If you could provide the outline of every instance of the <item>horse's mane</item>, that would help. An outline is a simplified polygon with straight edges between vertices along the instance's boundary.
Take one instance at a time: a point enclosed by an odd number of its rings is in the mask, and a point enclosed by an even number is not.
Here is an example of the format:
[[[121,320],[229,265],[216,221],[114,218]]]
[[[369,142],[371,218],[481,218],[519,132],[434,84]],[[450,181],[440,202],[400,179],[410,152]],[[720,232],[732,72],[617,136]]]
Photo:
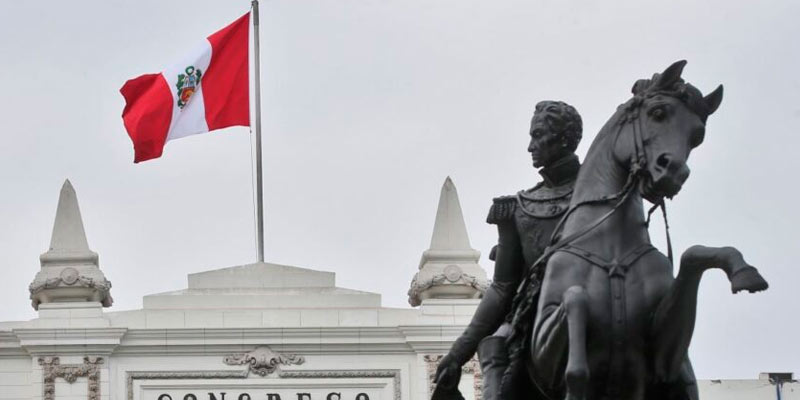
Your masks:
[[[685,82],[679,75],[672,78],[667,77],[665,80],[660,73],[656,73],[649,79],[641,79],[636,81],[632,87],[631,91],[634,96],[621,106],[630,113],[626,116],[631,117],[631,112],[635,112],[647,99],[657,96],[668,96],[680,100],[690,110],[698,116],[705,123],[709,115],[714,111],[705,100],[701,91],[689,83]]]

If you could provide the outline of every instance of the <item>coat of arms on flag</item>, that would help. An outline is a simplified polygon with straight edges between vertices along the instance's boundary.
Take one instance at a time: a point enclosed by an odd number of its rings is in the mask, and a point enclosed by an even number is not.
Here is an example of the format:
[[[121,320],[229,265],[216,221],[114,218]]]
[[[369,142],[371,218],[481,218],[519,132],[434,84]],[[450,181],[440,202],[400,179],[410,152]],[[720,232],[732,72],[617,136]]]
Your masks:
[[[202,72],[200,69],[193,66],[188,66],[185,70],[185,74],[179,74],[177,84],[177,105],[182,109],[187,104],[189,99],[195,92],[202,76]]]

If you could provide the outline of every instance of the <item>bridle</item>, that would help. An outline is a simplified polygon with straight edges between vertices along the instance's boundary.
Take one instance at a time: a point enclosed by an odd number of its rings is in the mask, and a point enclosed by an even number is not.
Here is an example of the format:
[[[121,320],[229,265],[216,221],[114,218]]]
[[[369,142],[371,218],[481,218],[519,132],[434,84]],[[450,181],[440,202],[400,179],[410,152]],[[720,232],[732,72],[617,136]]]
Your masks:
[[[587,199],[571,205],[557,224],[551,236],[550,244],[539,258],[530,268],[535,269],[544,264],[554,252],[592,231],[608,219],[625,203],[637,186],[641,179],[645,179],[648,174],[647,166],[649,162],[644,144],[642,121],[642,106],[645,97],[638,95],[622,106],[627,108],[626,113],[621,118],[614,142],[618,140],[626,124],[630,122],[632,125],[634,141],[634,153],[629,166],[629,172],[626,182],[621,190],[613,194]],[[573,211],[585,205],[606,203],[616,201],[613,207],[600,217],[580,230],[566,237],[556,240],[560,234],[564,224]],[[660,207],[664,218],[669,261],[673,265],[673,253],[665,203],[662,196],[648,211],[645,225],[649,227],[652,213]]]

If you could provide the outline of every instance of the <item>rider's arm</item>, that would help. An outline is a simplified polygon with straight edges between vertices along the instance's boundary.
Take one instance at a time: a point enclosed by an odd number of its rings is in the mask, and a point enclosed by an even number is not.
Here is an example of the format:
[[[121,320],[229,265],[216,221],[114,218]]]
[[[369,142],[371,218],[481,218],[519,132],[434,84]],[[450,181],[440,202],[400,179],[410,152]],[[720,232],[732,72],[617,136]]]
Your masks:
[[[495,265],[493,281],[485,293],[469,325],[458,339],[454,342],[448,355],[459,365],[466,363],[474,354],[480,341],[485,337],[494,333],[503,322],[508,312],[522,275],[524,264],[519,235],[514,220],[514,212],[516,204],[516,198],[509,196],[495,199],[487,219],[488,223],[498,225],[498,244],[493,250]]]

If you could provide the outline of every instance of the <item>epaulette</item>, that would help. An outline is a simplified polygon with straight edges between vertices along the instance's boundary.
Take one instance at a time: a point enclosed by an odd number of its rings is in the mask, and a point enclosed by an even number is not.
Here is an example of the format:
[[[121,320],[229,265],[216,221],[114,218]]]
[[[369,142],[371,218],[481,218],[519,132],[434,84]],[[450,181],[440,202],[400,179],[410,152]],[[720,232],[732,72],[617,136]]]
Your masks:
[[[487,217],[487,223],[492,224],[496,224],[504,221],[508,221],[512,220],[517,206],[517,195],[512,195],[510,196],[503,196],[492,199],[494,200]]]

